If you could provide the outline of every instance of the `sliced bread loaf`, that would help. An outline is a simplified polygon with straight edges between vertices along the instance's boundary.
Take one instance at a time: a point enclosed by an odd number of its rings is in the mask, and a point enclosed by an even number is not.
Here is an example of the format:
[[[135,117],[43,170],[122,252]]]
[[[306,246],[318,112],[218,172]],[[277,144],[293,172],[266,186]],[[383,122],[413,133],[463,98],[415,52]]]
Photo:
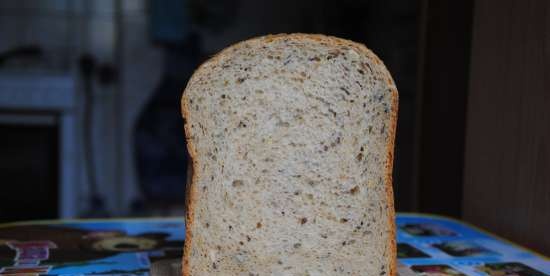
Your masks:
[[[395,246],[394,211],[391,181],[394,137],[398,94],[393,80],[381,61],[363,45],[346,40],[321,35],[287,34],[255,38],[233,45],[203,64],[190,80],[182,98],[182,107],[189,150],[193,160],[193,180],[188,193],[187,234],[183,264],[184,276],[220,275],[363,275],[374,276],[395,275]]]

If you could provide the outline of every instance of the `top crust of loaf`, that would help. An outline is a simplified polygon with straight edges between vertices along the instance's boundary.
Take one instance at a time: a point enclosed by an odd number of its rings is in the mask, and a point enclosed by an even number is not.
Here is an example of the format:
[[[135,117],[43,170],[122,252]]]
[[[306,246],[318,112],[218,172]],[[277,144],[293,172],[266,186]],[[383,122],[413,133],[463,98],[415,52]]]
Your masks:
[[[390,265],[386,275],[396,276],[395,214],[394,213],[392,183],[392,167],[398,96],[394,81],[382,62],[375,54],[363,45],[352,41],[329,36],[313,34],[298,34],[288,34],[268,35],[247,40],[233,45],[223,50],[201,65],[195,72],[189,82],[182,98],[181,104],[185,127],[188,149],[193,161],[193,171],[192,184],[188,187],[187,196],[188,203],[186,218],[186,239],[183,262],[183,276],[191,276],[189,262],[193,240],[193,228],[197,189],[196,183],[201,174],[200,159],[206,157],[198,154],[193,138],[193,131],[189,122],[190,114],[190,100],[187,96],[187,92],[192,85],[197,85],[198,80],[207,75],[212,70],[212,66],[220,65],[226,59],[232,56],[236,50],[250,45],[267,44],[281,40],[317,43],[338,49],[343,47],[352,49],[369,59],[368,65],[373,74],[385,82],[390,92],[391,103],[389,115],[390,119],[387,125],[388,140],[386,144],[386,159],[384,177],[384,183],[388,206],[387,222],[389,226],[391,239],[390,252],[387,256]]]

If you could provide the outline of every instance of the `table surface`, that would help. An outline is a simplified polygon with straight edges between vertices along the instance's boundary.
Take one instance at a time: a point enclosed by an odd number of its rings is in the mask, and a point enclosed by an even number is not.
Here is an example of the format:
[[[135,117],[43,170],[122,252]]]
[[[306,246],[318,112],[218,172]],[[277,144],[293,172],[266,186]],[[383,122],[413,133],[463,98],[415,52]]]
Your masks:
[[[149,275],[150,268],[169,260],[180,260],[182,251],[185,228],[182,218],[173,218],[151,219],[138,219],[55,221],[30,222],[0,225],[0,275],[26,272],[30,275],[72,275]],[[402,267],[410,269],[420,275],[443,275],[466,276],[472,275],[509,276],[550,276],[550,260],[476,228],[452,219],[427,215],[413,214],[397,214],[397,234],[398,258]]]

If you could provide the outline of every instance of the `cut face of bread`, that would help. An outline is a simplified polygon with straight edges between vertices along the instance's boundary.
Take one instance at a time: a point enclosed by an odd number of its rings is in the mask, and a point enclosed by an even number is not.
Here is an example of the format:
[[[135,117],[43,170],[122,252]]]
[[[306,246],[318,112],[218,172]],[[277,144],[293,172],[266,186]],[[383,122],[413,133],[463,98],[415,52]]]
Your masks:
[[[363,275],[374,276],[395,275],[395,247],[394,212],[391,177],[397,104],[397,90],[390,75],[380,60],[363,45],[341,39],[319,35],[291,34],[256,38],[231,46],[202,65],[191,78],[182,98],[182,105],[189,150],[193,160],[193,181],[188,193],[187,235],[183,267],[185,275]]]

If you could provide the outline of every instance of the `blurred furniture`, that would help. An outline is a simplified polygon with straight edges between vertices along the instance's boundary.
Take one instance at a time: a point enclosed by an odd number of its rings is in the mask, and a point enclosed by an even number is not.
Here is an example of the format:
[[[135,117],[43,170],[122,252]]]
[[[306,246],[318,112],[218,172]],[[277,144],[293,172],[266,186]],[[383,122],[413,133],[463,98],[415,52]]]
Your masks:
[[[7,193],[0,193],[0,220],[13,220],[75,217],[77,209],[77,190],[79,186],[78,176],[79,160],[76,154],[76,136],[77,126],[75,116],[75,93],[74,80],[70,75],[58,74],[23,74],[1,73],[0,78],[0,126],[2,154],[0,156],[0,174],[2,185],[10,185]]]
[[[184,212],[185,192],[185,184],[189,176],[187,170],[190,161],[187,152],[183,122],[179,105],[181,94],[193,72],[203,57],[201,53],[200,37],[192,31],[190,13],[192,7],[188,1],[169,0],[151,2],[149,17],[150,29],[149,35],[153,42],[162,47],[163,55],[161,76],[151,96],[140,111],[134,126],[133,137],[134,153],[137,180],[141,195],[140,199],[135,201],[132,207],[134,215],[154,214],[166,216],[178,211],[180,215]]]
[[[417,120],[414,170],[415,178],[411,193],[412,210],[442,214],[465,219],[546,254],[550,254],[550,156],[550,12],[550,1],[511,1],[483,0],[479,1],[421,0],[420,21]]]
[[[462,202],[464,139],[469,70],[471,25],[473,0],[456,1],[448,0],[421,0],[420,5],[420,30],[419,37],[417,107],[415,145],[414,179],[410,194],[412,203],[412,210],[439,214],[461,218]]]
[[[465,219],[546,254],[550,254],[550,141],[550,2],[533,0],[515,1],[482,0],[475,2],[473,26],[471,65],[466,138],[463,213]]]

